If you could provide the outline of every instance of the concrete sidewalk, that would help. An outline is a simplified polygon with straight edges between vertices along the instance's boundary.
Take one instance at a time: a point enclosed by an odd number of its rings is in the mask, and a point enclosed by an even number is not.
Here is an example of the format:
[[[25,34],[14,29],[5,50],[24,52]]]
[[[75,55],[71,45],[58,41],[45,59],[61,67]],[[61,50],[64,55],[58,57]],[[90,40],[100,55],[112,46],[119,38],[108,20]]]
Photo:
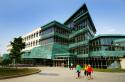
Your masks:
[[[98,72],[94,72],[93,77],[95,78],[92,80],[87,80],[87,78],[83,77],[84,72],[83,74],[83,71],[81,75],[82,77],[83,78],[77,79],[76,78],[76,71],[74,70],[69,70],[68,68],[54,67],[39,67],[42,71],[40,73],[32,75],[22,77],[14,78],[10,79],[0,80],[0,82],[125,82],[125,73],[108,73]]]

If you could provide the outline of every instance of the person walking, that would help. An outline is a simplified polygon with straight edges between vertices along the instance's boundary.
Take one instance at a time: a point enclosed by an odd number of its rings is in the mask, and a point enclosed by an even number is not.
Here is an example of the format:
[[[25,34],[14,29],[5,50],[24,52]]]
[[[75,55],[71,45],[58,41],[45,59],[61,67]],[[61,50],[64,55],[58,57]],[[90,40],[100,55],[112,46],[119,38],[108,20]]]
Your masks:
[[[92,75],[91,74],[93,73],[93,69],[90,64],[89,66],[88,64],[87,70],[87,74],[88,80],[93,79]]]
[[[86,64],[84,64],[84,76],[87,77],[88,73],[87,71],[88,67],[88,65]]]
[[[77,65],[76,66],[77,78],[76,79],[80,78],[81,68],[81,66],[79,64]]]

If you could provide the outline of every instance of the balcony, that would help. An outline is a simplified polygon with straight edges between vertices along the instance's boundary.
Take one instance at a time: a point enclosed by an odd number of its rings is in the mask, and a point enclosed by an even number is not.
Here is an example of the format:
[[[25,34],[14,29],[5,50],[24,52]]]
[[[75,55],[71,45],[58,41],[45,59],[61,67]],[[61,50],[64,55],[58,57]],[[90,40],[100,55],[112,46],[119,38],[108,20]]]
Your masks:
[[[90,56],[106,56],[104,57],[109,56],[114,56],[123,57],[125,55],[125,51],[92,51],[91,53],[90,51]]]
[[[88,54],[80,54],[76,56],[79,58],[88,57]]]
[[[68,39],[68,34],[67,36],[56,32],[53,34],[62,38]]]
[[[54,36],[54,32],[52,32],[47,34],[41,35],[41,39],[44,39],[49,37]]]
[[[41,35],[41,39],[43,39],[51,37],[55,35],[56,36],[58,36],[62,38],[68,39],[68,36],[55,32],[52,32],[47,34]]]
[[[86,44],[88,44],[88,40],[84,41],[83,41],[75,43],[69,45],[69,48],[71,48],[79,46]]]
[[[70,34],[69,38],[71,38],[77,35],[78,34],[83,33],[81,32],[86,32],[87,30],[87,28],[83,28],[77,31],[75,31],[71,34]]]

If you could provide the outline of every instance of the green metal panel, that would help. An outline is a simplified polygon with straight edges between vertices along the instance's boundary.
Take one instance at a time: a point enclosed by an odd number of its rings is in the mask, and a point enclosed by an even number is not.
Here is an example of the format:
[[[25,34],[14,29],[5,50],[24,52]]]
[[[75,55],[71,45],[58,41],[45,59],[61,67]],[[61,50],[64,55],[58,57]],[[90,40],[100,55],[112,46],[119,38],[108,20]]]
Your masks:
[[[88,12],[87,10],[85,13],[79,16],[72,21],[74,22],[79,21],[79,20],[81,17],[86,18],[86,16],[85,16]]]
[[[94,37],[92,40],[94,40],[101,37],[124,37],[125,39],[125,35],[121,34],[101,34],[99,35]]]
[[[41,39],[44,39],[49,37],[54,36],[54,32],[50,32],[52,33],[45,34],[41,36]]]
[[[125,51],[92,51],[94,52],[90,52],[90,56],[114,56],[123,57],[125,55]]]
[[[118,43],[123,42],[125,43],[125,38],[123,39],[118,39],[113,42],[117,42],[115,43],[120,42]]]
[[[68,50],[68,46],[60,44],[54,43],[53,45],[53,49],[52,53],[54,57],[57,56],[61,55],[60,56],[62,55],[65,56],[70,55],[69,51]]]
[[[88,42],[90,41],[87,40],[83,41],[75,43],[69,45],[69,48],[71,48],[83,45],[88,44]]]
[[[114,45],[117,46],[121,47],[125,47],[125,38],[121,39],[118,39],[114,41]]]
[[[23,54],[22,58],[39,58],[48,59],[52,59],[57,55],[62,55],[66,56],[70,54],[68,51],[68,46],[59,44],[57,43],[48,43],[50,44],[40,46],[32,49],[31,52],[27,52],[24,54]]]
[[[68,30],[70,29],[65,25],[58,22],[54,20],[54,21],[51,22],[41,27],[42,31],[44,29],[46,29],[55,25],[60,27],[61,28]]]
[[[3,60],[5,60],[9,59],[9,54],[3,54]]]
[[[30,54],[30,52],[25,51],[22,55],[21,57],[24,58],[29,58]]]
[[[76,56],[79,58],[89,57],[88,56],[88,54],[80,54]]]
[[[71,38],[77,35],[78,34],[83,33],[81,32],[86,32],[87,30],[88,29],[84,27],[84,28],[77,31],[71,32],[73,33],[69,35],[69,38]]]
[[[27,53],[27,52],[24,54],[23,54],[22,58],[37,58],[50,59],[52,58],[52,53],[53,43],[48,43],[50,44],[40,46],[38,47],[33,48],[30,53]]]
[[[61,33],[54,32],[50,32],[52,33],[45,34],[41,36],[41,39],[44,39],[55,35],[56,36],[63,38],[68,39],[68,36],[60,34]]]
[[[65,35],[63,35],[59,33],[56,32],[53,34],[62,38],[68,39],[69,37]]]
[[[54,56],[55,58],[60,57],[67,57],[74,56],[69,53],[61,53],[59,54],[55,54]]]

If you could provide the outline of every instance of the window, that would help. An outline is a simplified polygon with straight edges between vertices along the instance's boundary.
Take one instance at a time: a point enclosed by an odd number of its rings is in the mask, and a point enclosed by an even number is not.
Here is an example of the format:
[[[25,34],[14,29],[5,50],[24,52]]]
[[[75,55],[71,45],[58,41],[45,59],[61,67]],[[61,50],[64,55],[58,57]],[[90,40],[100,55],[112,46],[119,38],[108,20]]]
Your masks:
[[[36,34],[36,37],[38,37],[38,31]]]
[[[33,34],[32,33],[31,38],[33,38]]]
[[[32,42],[30,42],[30,47],[32,47]]]
[[[29,41],[31,39],[29,34]]]
[[[28,41],[28,37],[27,35],[27,39]]]
[[[35,41],[33,41],[33,46],[35,46]]]
[[[36,39],[36,44],[37,46],[38,42]]]
[[[42,35],[50,33],[53,31],[53,28],[49,28],[49,29],[43,31],[42,34]]]
[[[34,39],[35,37],[35,32],[34,34]]]
[[[41,34],[41,29],[38,33],[39,37]]]

